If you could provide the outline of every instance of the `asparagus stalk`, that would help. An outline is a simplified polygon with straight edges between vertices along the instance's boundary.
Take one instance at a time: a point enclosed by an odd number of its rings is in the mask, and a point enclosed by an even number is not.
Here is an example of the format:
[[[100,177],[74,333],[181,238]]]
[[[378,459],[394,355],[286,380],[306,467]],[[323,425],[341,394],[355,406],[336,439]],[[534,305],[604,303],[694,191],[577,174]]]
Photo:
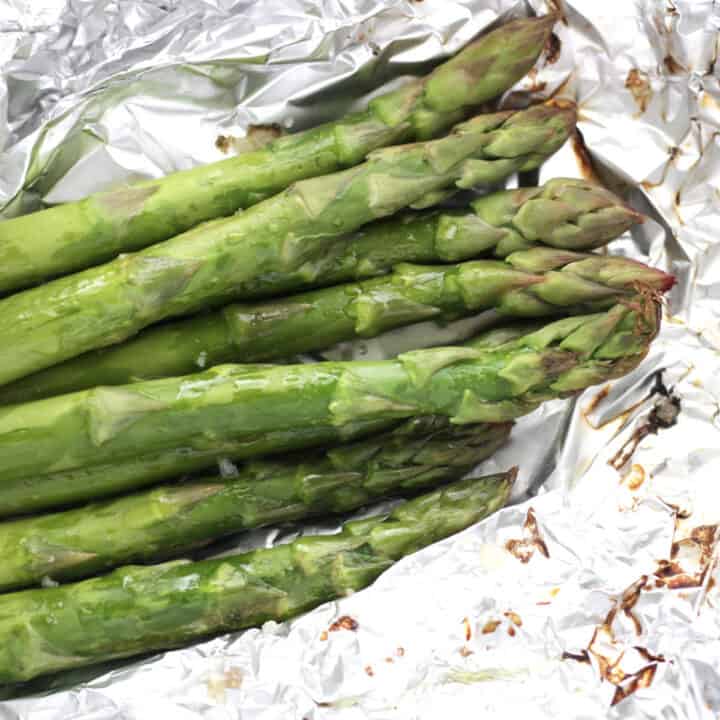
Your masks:
[[[210,468],[226,460],[240,461],[260,456],[351,441],[391,429],[399,422],[391,418],[346,424],[341,427],[329,426],[304,426],[278,432],[264,433],[248,437],[217,436],[213,433],[195,435],[190,445],[144,454],[137,452],[131,459],[100,464],[47,474],[35,475],[3,483],[0,495],[0,517],[71,506],[87,501],[129,492],[163,480]],[[475,338],[474,345],[488,349],[539,329],[541,325],[537,323],[517,323],[483,332]]]
[[[119,253],[137,250],[179,234],[202,222],[234,213],[278,192],[301,179],[323,175],[360,163],[370,151],[387,145],[435,137],[468,115],[469,109],[502,93],[531,69],[548,38],[555,20],[554,16],[513,21],[484,36],[428,75],[371,101],[367,110],[304,132],[277,139],[267,147],[223,161],[92,196],[81,201],[55,207],[0,223],[0,294],[19,289],[109,260]]]
[[[124,344],[89,353],[0,388],[0,404],[32,400],[103,385],[122,385],[143,380],[187,374],[222,363],[272,360],[321,349],[358,337],[371,337],[397,327],[429,319],[450,320],[493,307],[506,316],[539,317],[562,313],[580,314],[608,308],[641,287],[663,291],[673,284],[672,276],[626,258],[590,255],[540,247],[510,254],[505,262],[486,260],[439,266],[398,265],[390,275],[354,284],[346,284],[289,297],[252,304],[234,304],[216,312],[150,328]]]
[[[14,494],[30,481],[38,488],[51,481],[53,473],[132,460],[140,453],[146,457],[205,444],[253,440],[267,433],[291,432],[296,428],[340,428],[358,423],[436,414],[447,416],[457,423],[504,422],[529,412],[545,400],[570,395],[591,385],[622,375],[640,363],[657,331],[659,320],[657,303],[650,301],[618,305],[603,313],[566,318],[497,348],[447,347],[405,353],[394,360],[367,362],[334,362],[280,366],[220,366],[199,374],[117,387],[104,387],[5,408],[0,417],[0,505],[13,501]]]
[[[452,426],[444,418],[424,417],[408,421],[393,430],[362,441],[313,453],[249,463],[234,477],[205,476],[186,483],[172,484],[73,510],[0,524],[0,592],[39,583],[44,577],[60,580],[84,578],[121,563],[165,559],[200,544],[243,530],[325,514],[350,511],[383,497],[413,493],[462,476],[506,442],[511,424]]]
[[[216,220],[140,252],[15,295],[0,302],[0,385],[86,352],[124,340],[150,324],[167,318],[261,293],[268,276],[276,292],[281,284],[276,276],[301,273],[341,235],[452,186],[469,187],[479,182],[493,183],[515,171],[535,167],[565,141],[574,121],[575,107],[544,105],[517,112],[510,111],[477,117],[456,127],[450,135],[436,141],[376,150],[363,165],[338,173],[306,180],[232,218]]]
[[[368,586],[398,559],[472,525],[505,504],[516,472],[512,470],[499,475],[463,480],[407,502],[391,513],[347,523],[338,535],[303,537],[290,544],[202,562],[175,561],[153,566],[127,566],[98,578],[49,589],[27,590],[0,596],[0,683],[18,683],[45,674],[116,658],[180,646],[196,639],[257,625],[268,620],[285,620],[325,602]]]

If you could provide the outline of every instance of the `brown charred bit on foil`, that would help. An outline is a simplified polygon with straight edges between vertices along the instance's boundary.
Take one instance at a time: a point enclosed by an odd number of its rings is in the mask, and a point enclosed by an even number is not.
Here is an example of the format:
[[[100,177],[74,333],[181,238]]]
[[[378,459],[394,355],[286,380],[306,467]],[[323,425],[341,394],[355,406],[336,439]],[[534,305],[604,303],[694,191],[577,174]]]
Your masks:
[[[648,575],[642,575],[640,579],[635,582],[626,589],[610,611],[607,616],[604,625],[612,632],[611,627],[619,611],[622,611],[625,615],[633,624],[635,631],[639,637],[642,633],[642,627],[639,618],[632,612],[639,599],[643,589],[647,589],[648,585]]]
[[[545,54],[545,61],[547,65],[554,64],[559,59],[562,47],[560,39],[553,31],[546,42],[544,50]]]
[[[585,648],[578,653],[573,653],[568,651],[564,651],[561,656],[561,660],[572,660],[581,663],[591,664],[589,653]]]
[[[628,73],[625,82],[625,88],[629,90],[632,95],[639,110],[639,114],[644,113],[652,98],[653,93],[648,74],[636,68],[632,68]]]
[[[682,153],[682,151],[679,146],[672,146],[669,150],[668,156],[669,154],[668,160],[663,167],[660,179],[656,182],[651,182],[647,180],[641,181],[640,185],[646,190],[650,190],[656,188],[661,187],[665,184],[670,167]]]
[[[401,646],[400,646],[396,649],[395,654],[399,657],[403,657],[405,653],[405,649]]]
[[[323,630],[320,635],[319,640],[325,642],[323,641],[327,641],[329,636],[327,630]]]
[[[395,659],[390,656],[389,656],[385,658],[385,662],[389,664],[393,664]]]
[[[466,616],[464,619],[463,617],[464,635],[466,641],[471,640],[472,636],[472,630],[471,625],[469,620]]]
[[[654,574],[656,578],[655,583],[656,587],[664,587],[671,589],[702,588],[713,566],[715,549],[720,537],[717,525],[701,525],[692,529],[687,537],[677,540],[673,539],[670,558],[659,560]],[[696,569],[691,571],[683,567],[679,559],[681,551],[692,556]],[[675,529],[675,536],[679,532],[680,527],[676,518]]]
[[[516,631],[514,627],[511,625],[509,625],[507,629],[507,632],[510,637],[514,637],[516,635]]]
[[[527,90],[530,94],[538,93],[542,93],[547,87],[547,82],[538,80],[538,72],[537,68],[532,68],[527,75],[531,83]]]
[[[649,589],[647,576],[643,576],[627,588],[613,605],[604,622],[596,627],[588,648],[577,653],[563,652],[562,659],[568,659],[591,665],[591,656],[595,659],[602,681],[607,681],[616,686],[612,702],[613,706],[640,689],[649,687],[653,680],[659,663],[666,661],[662,655],[655,655],[645,648],[638,646],[630,646],[616,639],[612,625],[620,610],[632,619],[637,635],[642,634],[639,620],[632,612],[643,589]],[[629,672],[622,668],[622,664],[628,653],[634,653],[645,663],[637,670]],[[638,667],[637,659],[633,666]]]
[[[610,705],[614,706],[638,690],[647,688],[652,684],[657,668],[657,663],[653,663],[643,668],[634,674],[628,675],[629,681],[624,685],[617,685],[617,686]]]
[[[531,506],[527,512],[521,539],[511,539],[506,542],[505,547],[508,551],[524,564],[528,563],[537,549],[546,558],[550,557],[547,546],[540,534],[534,510]]]
[[[637,427],[631,436],[608,462],[609,465],[619,471],[629,462],[640,443],[648,436],[657,434],[660,430],[669,428],[675,425],[681,409],[681,402],[679,397],[674,394],[674,388],[668,388],[664,385],[662,377],[663,370],[655,372],[654,379],[654,384],[647,399],[659,396],[646,421]]]
[[[374,677],[374,671],[371,665],[367,665],[364,669],[365,673],[370,677]]]
[[[329,632],[336,632],[342,630],[357,631],[359,624],[355,619],[345,614],[333,622],[328,629]]]
[[[571,142],[577,164],[582,176],[586,179],[593,182],[600,183],[594,165],[583,136],[580,130],[576,127],[573,132],[571,138]]]
[[[687,69],[680,63],[669,53],[663,58],[663,64],[666,69],[670,74],[674,75],[686,73]]]
[[[499,620],[491,619],[486,622],[483,627],[481,631],[482,634],[491,634],[496,631],[499,626],[502,622]]]
[[[630,471],[626,475],[621,478],[620,483],[627,486],[631,490],[636,490],[640,488],[646,479],[646,472],[642,465],[638,464],[632,464]]]
[[[586,407],[581,409],[581,417],[585,420],[587,424],[594,428],[596,427],[589,420],[588,416],[597,409],[598,406],[609,394],[611,386],[608,384],[603,387],[598,393],[594,395]]]
[[[464,645],[460,648],[459,653],[461,656],[465,658],[470,656],[474,654],[474,651]]]
[[[521,627],[523,623],[521,617],[516,612],[512,611],[506,611],[502,614],[507,618],[517,627]]]

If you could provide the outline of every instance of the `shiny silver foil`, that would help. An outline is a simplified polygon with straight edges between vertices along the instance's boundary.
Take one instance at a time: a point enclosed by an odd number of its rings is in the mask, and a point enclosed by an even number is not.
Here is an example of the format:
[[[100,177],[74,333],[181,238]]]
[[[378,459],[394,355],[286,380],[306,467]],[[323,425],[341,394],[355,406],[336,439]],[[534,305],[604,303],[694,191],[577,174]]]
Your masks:
[[[554,718],[708,719],[720,717],[720,625],[718,579],[720,440],[720,76],[716,67],[720,6],[710,0],[555,0],[549,7],[539,0],[118,0],[0,0],[0,204],[6,217],[51,202],[74,200],[92,191],[218,159],[254,124],[277,123],[292,131],[337,116],[403,75],[423,72],[499,18],[559,10],[555,41],[533,72],[504,99],[508,104],[562,95],[579,102],[579,135],[541,170],[541,180],[560,175],[598,177],[651,217],[632,235],[614,242],[609,251],[639,258],[675,273],[678,283],[668,298],[663,330],[643,365],[623,380],[590,390],[573,402],[552,402],[518,423],[510,444],[476,472],[521,466],[513,505],[467,531],[405,559],[365,591],[281,625],[273,624],[121,667],[45,694],[0,703],[0,719],[227,720]],[[383,356],[418,340],[413,331],[334,349],[335,356]],[[235,548],[286,541],[298,532],[333,531],[322,524],[298,529],[273,529],[247,535]],[[471,321],[424,340],[463,336],[477,327]],[[355,630],[326,631],[342,615],[357,621]]]

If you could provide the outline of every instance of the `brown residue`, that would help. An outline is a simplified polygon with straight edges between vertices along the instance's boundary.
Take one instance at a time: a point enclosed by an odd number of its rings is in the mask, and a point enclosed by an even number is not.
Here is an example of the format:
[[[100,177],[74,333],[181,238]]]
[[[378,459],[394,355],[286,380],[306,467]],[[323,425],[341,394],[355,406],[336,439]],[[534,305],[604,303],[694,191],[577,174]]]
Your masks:
[[[319,639],[322,641],[327,641],[328,639],[328,632],[325,630],[321,632],[320,637]]]
[[[374,675],[374,671],[371,665],[367,665],[364,669],[367,675],[371,677],[375,676]]]
[[[329,632],[336,632],[342,630],[346,630],[356,632],[359,626],[358,622],[350,616],[345,615],[339,618],[331,624],[329,628],[328,627]]]
[[[511,625],[509,625],[507,630],[508,634],[510,637],[514,637],[516,634],[515,628]]]
[[[394,659],[391,657],[389,656],[385,658],[385,662],[390,664],[394,663]]]
[[[471,625],[469,620],[466,616],[463,620],[464,629],[464,633],[466,641],[469,641],[472,637],[472,630]]]
[[[642,634],[642,627],[639,618],[632,612],[640,597],[642,590],[647,588],[648,579],[648,575],[643,575],[640,579],[631,585],[624,591],[619,600],[610,611],[607,616],[604,624],[610,629],[619,610],[622,611],[633,623],[635,631],[638,636]]]
[[[507,541],[505,545],[506,549],[524,564],[528,563],[537,549],[546,558],[550,557],[547,546],[540,534],[535,514],[532,507],[528,509],[525,522],[523,528],[522,539],[512,539]]]
[[[660,430],[669,428],[676,424],[681,407],[680,399],[674,393],[672,388],[668,389],[662,381],[662,370],[655,374],[655,383],[649,394],[642,402],[658,394],[659,396],[646,421],[641,424],[636,428],[631,436],[607,463],[619,471],[629,462],[638,446],[646,436],[657,434]]]
[[[591,400],[586,407],[581,410],[582,417],[592,426],[587,417],[590,414],[595,411],[599,404],[609,395],[610,389],[610,385],[605,385]]]
[[[395,654],[399,657],[403,657],[405,653],[405,649],[402,647],[398,647],[395,652]]]
[[[591,664],[589,653],[585,648],[578,653],[575,653],[564,651],[561,656],[561,659],[566,660],[573,660],[580,663],[584,663]]]
[[[693,528],[687,536],[678,540],[674,538],[671,548],[670,559],[663,559],[658,561],[655,573],[657,587],[666,587],[670,589],[677,589],[698,588],[703,586],[712,566],[715,547],[719,539],[718,525],[702,525]],[[695,569],[690,570],[682,565],[678,558],[682,549],[685,556],[683,562],[691,562]],[[681,531],[676,516],[675,529],[675,537]]]
[[[642,465],[636,464],[632,464],[630,471],[620,480],[621,484],[625,484],[629,489],[634,491],[640,488],[644,482],[646,477],[645,471]]]
[[[625,81],[625,86],[631,93],[639,109],[640,114],[644,113],[652,98],[653,92],[650,83],[649,76],[643,71],[634,68],[629,71]]]
[[[231,135],[218,135],[215,141],[215,147],[226,155],[233,151],[238,154],[260,149],[282,135],[283,131],[279,125],[273,124],[259,124],[249,126],[244,137],[239,138]]]
[[[541,93],[545,90],[547,86],[547,82],[538,80],[538,72],[537,68],[532,68],[527,74],[531,84],[529,86],[527,91],[530,93]]]
[[[638,646],[629,646],[616,639],[612,626],[618,612],[622,611],[633,620],[637,635],[642,631],[639,620],[632,612],[643,589],[648,589],[648,576],[643,576],[624,591],[619,599],[615,601],[604,622],[596,627],[588,647],[579,653],[563,652],[562,657],[591,665],[590,654],[595,658],[602,679],[616,686],[612,704],[616,704],[639,689],[650,687],[659,663],[666,661],[663,656],[653,654],[645,648]],[[622,668],[622,663],[628,652],[635,652],[647,663],[634,672],[628,672]]]
[[[508,618],[515,626],[522,627],[522,620],[520,616],[515,612],[509,611],[504,612],[504,616]]]
[[[571,136],[571,143],[579,170],[584,178],[592,182],[599,183],[599,179],[595,170],[594,165],[581,132],[576,126]]]
[[[645,180],[640,183],[643,188],[650,190],[664,185],[671,165],[682,152],[679,146],[674,146],[669,149],[669,157],[663,168],[660,179],[656,182],[652,182]]]
[[[638,672],[628,675],[629,681],[624,685],[618,684],[611,703],[612,707],[639,689],[643,689],[650,686],[654,678],[655,673],[657,669],[657,663],[653,663],[639,670]]]
[[[678,74],[686,73],[687,69],[680,63],[670,54],[667,54],[664,59],[663,63],[668,72],[673,75]]]
[[[230,667],[224,674],[226,687],[235,689],[241,687],[243,676],[242,672],[239,668],[235,667]]]
[[[474,651],[470,650],[467,646],[462,646],[459,651],[459,654],[463,657],[468,657],[473,654],[474,654]]]
[[[549,36],[544,48],[545,56],[545,60],[547,64],[554,64],[558,60],[561,53],[561,42],[558,36],[553,32]]]
[[[494,632],[498,627],[501,623],[501,620],[488,620],[485,624],[481,630],[482,634],[490,634]]]

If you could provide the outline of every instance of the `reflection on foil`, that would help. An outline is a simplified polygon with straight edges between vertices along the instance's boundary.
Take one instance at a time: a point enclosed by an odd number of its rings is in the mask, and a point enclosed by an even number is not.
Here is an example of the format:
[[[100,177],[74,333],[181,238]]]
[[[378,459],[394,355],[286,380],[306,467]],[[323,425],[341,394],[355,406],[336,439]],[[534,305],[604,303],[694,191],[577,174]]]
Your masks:
[[[212,160],[266,141],[269,133],[293,131],[337,116],[401,76],[424,71],[500,17],[556,9],[561,19],[536,69],[506,95],[510,106],[550,97],[577,99],[580,119],[577,137],[540,170],[539,182],[559,175],[598,178],[649,218],[611,246],[610,252],[647,261],[674,274],[678,282],[668,298],[662,332],[642,366],[623,379],[589,390],[573,402],[551,402],[517,423],[510,443],[475,471],[480,473],[521,466],[511,505],[469,530],[401,561],[366,591],[321,607],[291,623],[274,624],[132,663],[120,663],[36,687],[37,695],[0,703],[2,720],[207,718],[249,720],[544,718],[708,719],[720,716],[720,623],[718,578],[720,439],[720,81],[716,68],[720,4],[706,0],[599,3],[595,0],[423,0],[203,0],[125,0],[0,0],[0,146],[0,202],[6,215]],[[335,347],[326,357],[381,357],[401,352],[405,345],[458,342],[485,325],[483,316],[443,327],[429,323],[379,339]],[[226,551],[287,541],[300,533],[333,532],[335,521],[258,531],[215,549]]]

